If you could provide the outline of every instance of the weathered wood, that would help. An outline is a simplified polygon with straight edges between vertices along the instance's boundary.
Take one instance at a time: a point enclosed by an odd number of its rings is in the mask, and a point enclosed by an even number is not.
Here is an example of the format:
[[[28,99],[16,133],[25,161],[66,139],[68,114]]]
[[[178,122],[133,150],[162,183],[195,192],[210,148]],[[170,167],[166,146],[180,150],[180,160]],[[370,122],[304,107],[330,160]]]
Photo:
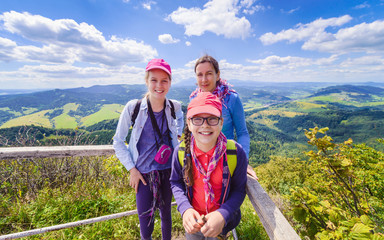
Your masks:
[[[77,145],[75,146],[60,146],[38,147],[20,147],[0,148],[0,159],[30,158],[44,158],[67,157],[90,156],[114,155],[114,150],[112,145]]]
[[[299,240],[300,238],[281,212],[267,194],[258,182],[258,181],[248,175],[246,191],[248,196],[256,211],[270,239],[275,240]]]

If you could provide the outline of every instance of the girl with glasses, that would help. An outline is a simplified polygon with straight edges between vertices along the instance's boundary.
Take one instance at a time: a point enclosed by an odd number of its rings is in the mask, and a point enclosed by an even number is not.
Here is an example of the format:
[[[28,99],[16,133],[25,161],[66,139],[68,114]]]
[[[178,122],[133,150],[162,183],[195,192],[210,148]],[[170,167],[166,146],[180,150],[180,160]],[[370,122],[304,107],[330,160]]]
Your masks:
[[[208,55],[204,55],[196,61],[194,70],[196,75],[198,88],[190,94],[190,99],[193,99],[200,92],[210,92],[218,97],[222,103],[223,108],[222,112],[224,120],[222,131],[228,139],[234,139],[234,133],[236,133],[238,143],[241,144],[246,153],[247,157],[249,157],[250,145],[250,137],[246,126],[245,117],[243,106],[239,96],[237,92],[231,88],[227,81],[220,77],[220,72],[219,65],[216,59]],[[248,173],[254,178],[258,179],[252,167],[248,165]]]
[[[190,240],[199,239],[226,239],[226,234],[238,225],[241,217],[240,208],[246,194],[245,189],[247,179],[246,175],[248,162],[245,152],[239,144],[235,143],[236,148],[235,152],[237,163],[233,173],[229,169],[227,153],[227,139],[222,132],[223,122],[221,101],[214,95],[209,92],[201,92],[188,104],[187,123],[184,134],[184,141],[174,150],[172,162],[172,171],[170,180],[174,197],[178,206],[178,211],[181,213],[186,234],[186,239]],[[179,152],[182,144],[185,148],[184,159],[179,159]]]

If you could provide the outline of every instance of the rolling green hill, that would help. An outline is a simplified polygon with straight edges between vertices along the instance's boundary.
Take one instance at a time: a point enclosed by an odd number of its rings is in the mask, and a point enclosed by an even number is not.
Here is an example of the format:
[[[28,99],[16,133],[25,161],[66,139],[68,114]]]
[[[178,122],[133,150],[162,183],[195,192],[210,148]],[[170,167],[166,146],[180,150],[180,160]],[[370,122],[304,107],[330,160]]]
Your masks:
[[[326,85],[322,89],[319,84],[311,86],[307,84],[290,86],[282,84],[261,86],[257,85],[248,86],[240,84],[236,89],[242,99],[246,113],[246,118],[251,135],[253,143],[253,150],[259,154],[250,158],[257,162],[264,162],[268,160],[269,154],[273,154],[279,151],[287,144],[305,144],[304,129],[316,127],[330,127],[329,133],[339,141],[343,141],[350,137],[359,142],[366,142],[374,144],[374,139],[379,138],[384,131],[382,120],[384,116],[384,88],[370,85],[338,85],[332,86]],[[146,92],[146,85],[110,85],[106,86],[95,86],[88,88],[79,88],[47,91],[24,94],[0,96],[0,129],[6,130],[13,127],[29,125],[39,126],[49,129],[80,129],[99,138],[93,142],[104,144],[110,143],[121,111],[127,101],[136,98],[141,98]],[[179,100],[185,107],[189,101],[189,94],[194,90],[195,86],[173,86],[167,97]]]

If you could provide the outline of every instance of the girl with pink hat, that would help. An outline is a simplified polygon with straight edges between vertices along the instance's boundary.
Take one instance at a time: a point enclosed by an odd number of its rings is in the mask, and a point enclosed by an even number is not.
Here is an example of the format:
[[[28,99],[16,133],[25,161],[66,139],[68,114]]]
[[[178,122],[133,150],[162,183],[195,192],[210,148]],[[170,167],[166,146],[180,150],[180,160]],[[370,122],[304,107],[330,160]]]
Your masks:
[[[225,239],[228,232],[238,225],[241,217],[240,208],[246,194],[247,168],[248,162],[246,154],[241,145],[232,140],[228,140],[222,132],[223,123],[222,112],[222,103],[216,96],[209,92],[200,92],[191,101],[188,106],[187,117],[187,126],[184,133],[184,141],[175,150],[173,154],[171,179],[172,191],[178,206],[177,210],[181,213],[186,234],[186,239],[192,240],[203,239]]]
[[[158,208],[160,211],[162,234],[162,238],[170,240],[172,227],[171,210],[172,191],[171,191],[169,179],[171,171],[171,154],[173,150],[178,144],[178,136],[181,136],[184,123],[183,116],[180,103],[175,100],[168,100],[166,96],[171,86],[171,68],[169,64],[162,59],[153,59],[147,65],[146,70],[145,81],[148,91],[144,98],[140,100],[136,99],[128,102],[122,111],[113,140],[113,144],[115,151],[117,157],[130,173],[130,186],[135,189],[136,195],[136,202],[139,218],[141,239],[150,239],[154,228],[154,213]],[[131,126],[133,126],[128,146],[125,143],[128,132]]]

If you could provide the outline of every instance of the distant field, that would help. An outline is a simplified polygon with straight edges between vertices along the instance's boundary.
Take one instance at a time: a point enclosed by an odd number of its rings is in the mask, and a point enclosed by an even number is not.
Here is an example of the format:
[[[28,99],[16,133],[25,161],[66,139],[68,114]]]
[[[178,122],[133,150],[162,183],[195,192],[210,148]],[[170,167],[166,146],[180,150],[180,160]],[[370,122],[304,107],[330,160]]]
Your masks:
[[[78,125],[78,124],[75,118],[70,116],[66,113],[64,113],[59,116],[52,119],[53,123],[54,121],[55,128],[59,129],[63,129],[68,128],[73,129],[77,127]]]
[[[49,112],[51,111],[49,110],[45,110],[36,113],[16,118],[9,121],[3,124],[0,128],[7,128],[17,126],[32,125],[41,126],[49,128],[52,128],[52,125],[50,121],[47,116],[44,115]]]
[[[270,110],[265,110],[259,111],[251,115],[250,118],[253,122],[264,125],[277,130],[273,125],[279,121],[272,116],[276,116],[287,117],[292,118],[299,115],[305,115],[305,113],[296,112],[292,111],[287,111],[275,109],[268,109]]]
[[[80,120],[81,124],[81,126],[90,126],[104,120],[108,120],[112,119],[119,118],[121,112],[124,106],[119,104],[105,104],[99,111],[95,113],[85,117]]]
[[[52,119],[53,122],[55,126],[55,128],[60,129],[64,129],[68,128],[73,129],[77,127],[78,125],[78,123],[74,117],[68,115],[69,111],[75,111],[78,109],[79,105],[80,104],[70,103],[65,105],[64,105],[62,114]]]
[[[244,104],[244,109],[245,111],[250,110],[251,110],[263,107],[264,105],[264,104],[258,101],[253,101],[251,100]]]

